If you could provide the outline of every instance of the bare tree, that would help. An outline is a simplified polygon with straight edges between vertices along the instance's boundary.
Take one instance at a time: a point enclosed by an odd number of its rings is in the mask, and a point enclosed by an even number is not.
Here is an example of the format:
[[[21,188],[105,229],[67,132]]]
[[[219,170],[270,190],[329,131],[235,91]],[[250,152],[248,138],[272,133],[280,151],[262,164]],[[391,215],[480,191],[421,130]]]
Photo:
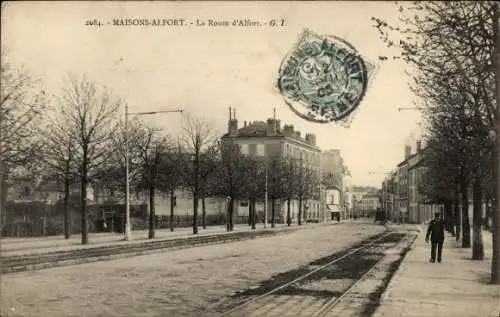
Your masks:
[[[116,120],[122,101],[114,97],[109,90],[104,87],[99,87],[94,83],[84,77],[80,79],[70,76],[68,86],[64,88],[60,101],[58,112],[61,122],[65,122],[69,131],[75,131],[76,156],[81,188],[81,214],[82,236],[82,244],[88,244],[88,222],[87,199],[87,188],[98,167],[102,165],[109,157],[110,153],[109,149],[111,140],[116,130]]]
[[[246,178],[249,174],[249,169],[252,165],[250,163],[252,159],[242,154],[238,145],[228,138],[220,143],[220,153],[218,167],[214,176],[212,185],[212,190],[216,196],[230,199],[227,214],[227,231],[232,231],[234,227],[233,221],[235,205],[234,203],[236,199],[248,198],[246,194],[246,185],[250,181]]]
[[[193,115],[188,115],[183,129],[184,133],[183,137],[185,146],[188,153],[192,156],[189,177],[186,178],[187,181],[185,185],[189,188],[193,196],[193,234],[198,234],[198,225],[197,221],[198,215],[198,208],[199,200],[201,197],[201,165],[202,153],[215,144],[216,138],[214,131],[207,122]]]
[[[291,205],[290,207],[292,201],[296,195],[297,189],[297,177],[299,172],[297,164],[295,160],[289,158],[284,160],[282,163],[283,183],[283,198],[285,198],[287,203],[286,218],[286,222],[289,227],[292,223],[291,210]]]
[[[241,182],[242,189],[246,197],[248,197],[249,203],[249,224],[252,229],[256,229],[256,203],[259,198],[263,198],[265,185],[265,163],[263,160],[256,157],[251,157],[245,156],[243,160],[239,164],[239,168],[241,169],[242,177],[245,181]]]
[[[141,185],[143,171],[142,156],[142,145],[147,128],[142,121],[136,119],[128,121],[128,133],[125,129],[125,122],[121,119],[116,127],[115,132],[111,137],[109,144],[109,154],[107,158],[98,168],[92,180],[95,186],[101,190],[105,190],[113,195],[108,195],[107,199],[125,199],[126,193],[126,151],[125,142],[128,138],[129,152],[128,150],[129,170],[129,180],[130,188],[137,193],[142,190]]]
[[[311,198],[313,194],[315,186],[317,186],[315,176],[312,170],[306,166],[304,166],[303,158],[300,158],[299,163],[298,169],[298,173],[296,176],[296,184],[295,197],[298,201],[299,205],[298,216],[298,225],[302,225],[302,219],[306,218],[304,205],[305,206],[304,202]]]
[[[49,178],[55,180],[58,184],[62,184],[63,197],[64,231],[65,239],[70,238],[70,228],[69,224],[70,218],[69,208],[70,186],[76,182],[77,168],[75,158],[76,147],[75,138],[75,131],[69,131],[66,126],[65,122],[58,121],[56,117],[49,119],[50,124],[46,128],[41,131],[44,139],[40,154],[41,160],[46,170],[45,175]]]
[[[189,157],[187,157],[185,152],[181,145],[179,139],[176,144],[169,149],[162,157],[158,169],[159,185],[159,189],[164,192],[168,192],[170,200],[170,230],[174,232],[174,212],[176,205],[176,198],[175,193],[177,189],[182,188],[189,165]]]
[[[36,80],[25,70],[21,68],[17,68],[7,61],[7,57],[2,48],[1,64],[0,67],[0,126],[0,224],[3,225],[4,210],[3,206],[6,198],[8,179],[10,172],[17,167],[26,165],[32,163],[37,151],[41,145],[38,135],[38,129],[47,108],[47,100],[40,81]]]
[[[148,238],[153,239],[155,235],[156,220],[155,207],[155,199],[159,176],[158,170],[161,166],[162,156],[163,156],[172,151],[173,144],[166,136],[162,136],[159,132],[159,130],[149,127],[143,127],[142,138],[140,138],[139,145],[142,169],[142,188],[148,190],[149,196],[149,204],[150,208],[149,215],[149,231]]]
[[[212,194],[210,186],[210,177],[213,181],[213,177],[217,168],[217,163],[218,149],[215,145],[211,146],[201,153],[200,160],[200,167],[199,171],[200,175],[200,193],[202,204],[202,225],[203,229],[206,229],[206,197]]]
[[[276,201],[279,199],[287,199],[287,222],[290,227],[291,223],[291,214],[290,205],[295,193],[295,184],[296,166],[292,160],[282,158],[280,159],[272,159],[267,163],[268,183],[268,196],[271,201],[271,227],[274,228],[276,220]]]

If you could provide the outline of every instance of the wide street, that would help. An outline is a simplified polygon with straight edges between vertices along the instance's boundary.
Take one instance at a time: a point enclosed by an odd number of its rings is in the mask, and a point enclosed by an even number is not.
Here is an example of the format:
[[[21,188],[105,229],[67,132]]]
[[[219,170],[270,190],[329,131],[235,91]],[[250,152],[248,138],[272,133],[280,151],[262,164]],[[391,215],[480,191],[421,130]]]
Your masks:
[[[126,259],[6,275],[2,277],[2,316],[122,316],[203,316],[203,312],[223,301],[225,297],[232,295],[239,291],[251,288],[279,273],[298,268],[316,259],[330,255],[366,238],[386,230],[383,226],[364,223],[347,223],[337,225],[305,229],[289,234],[220,245],[215,245],[154,254]]]

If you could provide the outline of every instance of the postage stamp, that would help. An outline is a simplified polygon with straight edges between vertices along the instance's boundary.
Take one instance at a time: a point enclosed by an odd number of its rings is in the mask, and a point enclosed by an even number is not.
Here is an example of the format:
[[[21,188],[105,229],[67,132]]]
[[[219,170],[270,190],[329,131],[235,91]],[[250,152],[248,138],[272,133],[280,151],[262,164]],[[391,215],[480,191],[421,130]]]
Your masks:
[[[309,30],[304,30],[297,44],[281,63],[277,86],[285,101],[297,115],[307,120],[320,123],[339,121],[345,118],[354,111],[364,97],[368,83],[368,72],[366,63],[354,47],[345,41],[334,36],[324,36],[316,34]]]

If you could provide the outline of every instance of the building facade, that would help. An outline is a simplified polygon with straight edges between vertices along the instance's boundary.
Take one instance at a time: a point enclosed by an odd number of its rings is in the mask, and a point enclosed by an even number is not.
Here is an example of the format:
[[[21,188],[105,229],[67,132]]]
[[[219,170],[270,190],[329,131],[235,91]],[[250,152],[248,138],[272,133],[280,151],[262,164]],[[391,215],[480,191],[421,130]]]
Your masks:
[[[331,214],[327,216],[331,219],[338,217],[341,219],[346,219],[345,197],[344,186],[344,174],[345,168],[342,156],[339,149],[330,149],[330,150],[326,150],[321,153],[321,177],[323,184],[325,187],[327,203],[325,205],[327,213]],[[331,197],[337,197],[338,194],[338,199],[332,200]]]
[[[396,183],[397,175],[395,171],[389,175],[382,183],[381,196],[381,204],[382,204],[381,208],[385,211],[386,217],[388,220],[392,220],[397,219],[395,212],[396,206],[395,208],[396,198]]]
[[[416,146],[416,151],[412,155],[411,146],[405,146],[405,158],[402,162],[398,164],[396,175],[391,179],[394,187],[393,212],[398,221],[405,223],[422,223],[432,218],[435,212],[443,212],[443,206],[439,205],[425,203],[426,199],[420,193],[420,187],[425,184],[422,184],[423,176],[426,170],[425,161],[425,153],[426,149],[422,148],[421,141],[417,141]]]
[[[320,156],[321,150],[316,144],[316,135],[307,133],[303,137],[300,131],[295,130],[293,125],[285,124],[282,128],[280,119],[273,118],[269,118],[266,122],[262,121],[244,122],[242,127],[238,127],[238,121],[235,116],[235,112],[231,117],[231,108],[228,124],[228,132],[222,136],[221,141],[230,140],[239,146],[242,154],[260,157],[268,162],[275,159],[285,159],[295,161],[302,168],[311,170],[319,180],[320,174]],[[303,220],[308,221],[322,221],[324,216],[320,199],[320,189],[319,185],[316,194],[316,199],[311,199],[306,202],[303,207]],[[277,201],[275,206],[278,213],[278,219],[285,222],[287,207],[286,201]],[[236,214],[241,216],[248,215],[249,209],[247,200],[237,201]],[[291,214],[292,222],[298,222],[299,204],[298,200],[292,200],[291,205]],[[256,209],[257,214],[264,214],[264,202],[257,202]],[[271,201],[268,199],[268,217],[270,217],[270,211]]]
[[[397,169],[397,180],[398,178],[397,189],[396,204],[397,208],[396,215],[398,222],[406,223],[408,219],[408,208],[409,204],[408,199],[408,193],[409,189],[408,180],[408,160],[411,155],[411,146],[405,146],[405,158],[402,162],[398,164]]]
[[[369,193],[367,194],[366,194],[360,199],[358,207],[359,212],[361,217],[370,217],[374,216],[377,209],[381,207],[380,201],[380,197],[378,193]]]
[[[346,218],[347,219],[348,219],[352,218],[353,204],[353,197],[351,183],[351,174],[349,170],[348,170],[346,166],[344,170],[343,185],[343,189],[344,207]]]

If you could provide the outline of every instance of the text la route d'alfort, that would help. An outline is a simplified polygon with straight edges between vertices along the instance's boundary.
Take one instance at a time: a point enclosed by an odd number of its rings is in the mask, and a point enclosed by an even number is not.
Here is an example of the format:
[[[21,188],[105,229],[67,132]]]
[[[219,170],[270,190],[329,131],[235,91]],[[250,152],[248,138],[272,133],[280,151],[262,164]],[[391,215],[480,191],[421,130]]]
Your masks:
[[[208,19],[204,20],[198,19],[192,21],[184,19],[155,19],[133,18],[135,19],[127,18],[122,19],[112,19],[112,25],[115,26],[187,26],[210,27],[244,26],[284,26],[284,20],[273,19],[263,22],[252,19],[244,19],[222,20]]]

